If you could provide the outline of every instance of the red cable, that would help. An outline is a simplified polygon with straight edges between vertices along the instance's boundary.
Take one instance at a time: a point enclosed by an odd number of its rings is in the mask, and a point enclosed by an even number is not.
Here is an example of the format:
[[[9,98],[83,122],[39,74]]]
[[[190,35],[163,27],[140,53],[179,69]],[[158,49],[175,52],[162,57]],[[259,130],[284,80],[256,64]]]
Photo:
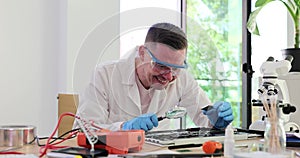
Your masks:
[[[66,116],[71,116],[76,118],[80,118],[74,114],[70,112],[66,112],[66,113],[61,114],[59,118],[58,122],[54,130],[50,136],[47,140],[46,144],[45,145],[45,146],[40,148],[40,154],[39,158],[40,157],[44,156],[47,152],[48,149],[60,148],[65,147],[67,146],[59,146],[55,147],[54,145],[50,144],[49,143],[51,139],[52,139],[56,132],[60,124],[63,117]],[[64,141],[66,140],[65,138]],[[61,142],[63,142],[62,140]],[[56,144],[58,144],[57,142]]]
[[[24,153],[12,151],[6,151],[8,152],[2,151],[4,152],[0,152],[0,155],[3,155],[6,154],[4,155],[9,154],[24,154]]]
[[[61,143],[71,138],[73,135],[78,133],[78,131],[76,132],[71,133],[68,137],[64,138],[60,141],[52,144],[49,144],[47,149],[56,149],[65,148],[69,146],[56,146],[56,145]],[[45,149],[45,146],[44,146],[40,148],[40,152],[42,149]]]
[[[50,145],[56,145],[61,143],[71,138],[72,138],[73,135],[76,134],[76,136],[78,132],[78,131],[71,134],[69,134],[69,136],[62,139],[62,140],[52,144]]]

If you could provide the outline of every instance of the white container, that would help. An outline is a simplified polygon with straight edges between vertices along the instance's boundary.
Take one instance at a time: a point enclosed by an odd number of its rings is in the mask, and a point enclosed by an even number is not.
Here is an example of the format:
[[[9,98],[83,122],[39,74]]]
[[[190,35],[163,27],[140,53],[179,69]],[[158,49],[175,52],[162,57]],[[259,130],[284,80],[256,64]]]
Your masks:
[[[235,143],[234,136],[234,131],[232,125],[233,124],[230,124],[226,127],[225,132],[224,147],[224,157],[227,158],[233,158],[234,152]]]

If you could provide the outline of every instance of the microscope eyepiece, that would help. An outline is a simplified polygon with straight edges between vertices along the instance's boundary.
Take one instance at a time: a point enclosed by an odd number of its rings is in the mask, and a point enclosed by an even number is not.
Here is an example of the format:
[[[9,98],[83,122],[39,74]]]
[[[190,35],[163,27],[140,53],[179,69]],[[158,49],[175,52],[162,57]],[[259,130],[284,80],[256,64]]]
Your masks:
[[[293,60],[293,56],[289,55],[287,55],[285,59],[286,60],[290,61],[291,63]]]
[[[274,57],[270,56],[266,61],[274,61]]]
[[[288,114],[293,113],[296,111],[296,107],[289,104],[286,104],[282,106],[282,111],[284,114]]]

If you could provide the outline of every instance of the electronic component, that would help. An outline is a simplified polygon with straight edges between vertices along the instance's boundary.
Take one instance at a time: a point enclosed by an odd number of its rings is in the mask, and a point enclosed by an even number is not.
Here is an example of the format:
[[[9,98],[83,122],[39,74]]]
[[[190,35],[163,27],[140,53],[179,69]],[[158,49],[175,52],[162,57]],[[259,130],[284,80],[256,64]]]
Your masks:
[[[79,115],[75,117],[78,124],[83,132],[84,132],[85,136],[89,143],[91,147],[90,147],[92,152],[94,149],[94,145],[98,140],[98,138],[95,132],[97,131],[95,130],[93,130],[92,125],[91,123],[84,119],[78,114]]]
[[[204,107],[200,110],[210,111],[209,110],[213,108],[213,105],[208,105]]]
[[[145,141],[147,143],[148,143],[160,146],[182,145],[185,144],[196,144],[203,143],[210,140],[220,141],[224,141],[225,135],[225,130],[221,130],[213,128],[190,128],[186,129],[172,130],[156,131],[152,131],[146,132]],[[245,140],[250,138],[253,137],[262,136],[258,134],[254,134],[243,132],[234,131],[234,139],[237,140]]]
[[[129,152],[133,152],[140,151],[145,141],[145,132],[142,130],[127,130],[125,131],[119,131],[103,132],[97,133],[98,139],[96,143],[95,141],[94,147],[97,149],[106,149],[109,153],[110,154],[126,154]],[[89,142],[84,133],[79,133],[77,137],[77,141],[78,145],[84,147],[91,148],[91,146]]]
[[[71,155],[79,155],[83,158],[91,158],[103,156],[107,156],[108,154],[107,150],[103,149],[96,149],[93,151],[90,150],[90,149],[78,147],[66,147],[68,148],[58,149],[60,150],[56,150],[50,151],[56,153],[61,153]],[[72,157],[67,155],[64,157]],[[48,158],[49,156],[50,155],[52,154],[48,154]]]

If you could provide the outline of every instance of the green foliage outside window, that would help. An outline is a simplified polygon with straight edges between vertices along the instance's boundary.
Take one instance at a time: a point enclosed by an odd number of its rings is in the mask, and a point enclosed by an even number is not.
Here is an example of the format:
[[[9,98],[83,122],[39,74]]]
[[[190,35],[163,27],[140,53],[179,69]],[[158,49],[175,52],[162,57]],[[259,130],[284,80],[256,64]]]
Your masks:
[[[242,1],[238,0],[201,0],[203,1],[195,0],[187,0],[187,34],[189,43],[187,60],[189,64],[189,71],[192,73],[199,84],[208,95],[211,101],[214,102],[221,100],[230,102],[233,108],[235,118],[233,124],[235,127],[241,126],[241,118],[240,113],[242,98],[242,93],[241,86],[242,88],[241,65],[242,51],[241,47],[242,35]]]

